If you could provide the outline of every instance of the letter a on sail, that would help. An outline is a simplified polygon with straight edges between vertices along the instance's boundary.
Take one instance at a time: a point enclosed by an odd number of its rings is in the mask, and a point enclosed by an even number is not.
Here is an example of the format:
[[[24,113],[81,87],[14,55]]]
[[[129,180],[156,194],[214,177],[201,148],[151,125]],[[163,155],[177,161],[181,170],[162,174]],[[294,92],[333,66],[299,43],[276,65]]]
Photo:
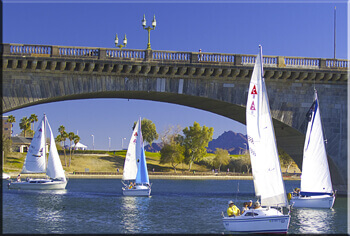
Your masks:
[[[255,84],[251,92],[251,94],[256,95],[257,95],[257,92]]]

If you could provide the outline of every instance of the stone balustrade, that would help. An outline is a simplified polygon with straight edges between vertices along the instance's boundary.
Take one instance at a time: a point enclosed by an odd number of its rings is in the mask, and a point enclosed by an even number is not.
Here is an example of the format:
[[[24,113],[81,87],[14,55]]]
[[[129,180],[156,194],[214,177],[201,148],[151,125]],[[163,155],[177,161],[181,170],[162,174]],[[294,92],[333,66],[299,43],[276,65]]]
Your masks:
[[[213,65],[221,65],[225,64],[230,65],[251,65],[255,63],[256,55],[229,54],[223,53],[210,53],[188,52],[163,51],[155,50],[120,49],[99,48],[87,47],[56,46],[42,45],[12,44],[2,44],[2,51],[3,55],[35,56],[47,57],[86,58],[107,60],[118,60],[131,59],[135,61],[175,62],[182,62],[194,64],[203,63],[209,63]],[[349,67],[349,60],[337,59],[310,58],[296,57],[271,56],[264,56],[263,58],[265,67],[288,68],[295,68],[326,69],[347,70]]]

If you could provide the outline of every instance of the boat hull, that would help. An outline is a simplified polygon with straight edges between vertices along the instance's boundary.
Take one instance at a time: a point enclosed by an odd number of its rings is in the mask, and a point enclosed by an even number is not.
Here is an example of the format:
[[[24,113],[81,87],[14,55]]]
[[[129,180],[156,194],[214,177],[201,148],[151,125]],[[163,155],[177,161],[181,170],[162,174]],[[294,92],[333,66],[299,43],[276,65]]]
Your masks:
[[[5,173],[2,173],[2,179],[10,179],[11,176]]]
[[[150,196],[151,190],[152,189],[148,186],[144,186],[140,185],[142,186],[136,186],[130,189],[126,188],[122,188],[124,197],[125,196]]]
[[[245,215],[233,217],[223,217],[223,223],[226,230],[228,231],[240,233],[287,233],[289,225],[290,219],[290,215],[284,215],[279,212],[276,215],[275,212],[267,214],[260,214],[257,216],[245,216]],[[273,209],[272,209],[274,211],[278,211]],[[255,211],[250,211],[253,212]]]
[[[61,190],[66,188],[67,182],[68,181],[54,181],[43,179],[44,180],[38,179],[34,180],[17,182],[12,182],[8,184],[8,188],[11,189],[34,190]]]
[[[335,196],[323,195],[319,195],[321,196],[310,196],[306,197],[300,196],[294,196],[291,198],[290,203],[293,207],[298,208],[332,208],[334,204],[335,200]]]

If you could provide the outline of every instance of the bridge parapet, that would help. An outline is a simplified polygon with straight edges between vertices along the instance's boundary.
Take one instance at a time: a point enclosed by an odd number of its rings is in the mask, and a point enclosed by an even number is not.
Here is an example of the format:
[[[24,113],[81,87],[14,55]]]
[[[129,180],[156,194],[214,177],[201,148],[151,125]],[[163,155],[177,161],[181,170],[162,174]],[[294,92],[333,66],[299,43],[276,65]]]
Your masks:
[[[112,49],[106,48],[84,47],[60,46],[40,45],[18,44],[3,44],[3,55],[39,56],[44,57],[88,58],[95,59],[132,59],[135,61],[146,61],[165,62],[169,61],[174,62],[182,62],[194,64],[198,63],[202,63],[236,65],[253,65],[255,62],[256,55],[231,54],[221,53],[178,52],[174,51],[145,50],[131,49]],[[326,69],[347,70],[349,67],[349,60],[339,59],[310,58],[298,57],[270,56],[263,56],[264,66],[268,67],[285,68],[298,68],[321,69]]]

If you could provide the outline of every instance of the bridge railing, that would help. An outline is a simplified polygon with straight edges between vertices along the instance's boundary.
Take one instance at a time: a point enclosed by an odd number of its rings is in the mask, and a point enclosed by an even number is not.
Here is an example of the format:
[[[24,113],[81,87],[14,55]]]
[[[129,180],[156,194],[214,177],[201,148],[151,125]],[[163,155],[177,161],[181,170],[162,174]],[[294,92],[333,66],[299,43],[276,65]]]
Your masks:
[[[19,44],[2,44],[1,50],[3,55],[15,55],[41,57],[51,57],[84,58],[116,60],[127,60],[173,62],[182,62],[194,64],[202,63],[236,65],[252,65],[255,63],[256,55],[229,54],[221,53],[178,52],[174,51],[147,50],[129,49],[116,49],[85,47],[59,46],[41,45]],[[349,68],[349,60],[337,59],[310,58],[296,57],[269,56],[264,56],[263,58],[265,66],[272,67],[276,67],[324,69],[328,68],[337,69],[345,69]]]

